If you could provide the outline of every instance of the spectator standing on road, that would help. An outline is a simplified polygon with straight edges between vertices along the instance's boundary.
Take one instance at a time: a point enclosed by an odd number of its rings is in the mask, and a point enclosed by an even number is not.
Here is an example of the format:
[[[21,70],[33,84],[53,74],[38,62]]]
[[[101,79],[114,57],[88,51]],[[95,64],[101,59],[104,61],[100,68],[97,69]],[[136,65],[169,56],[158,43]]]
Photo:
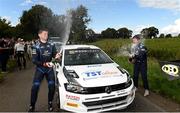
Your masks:
[[[29,60],[32,58],[32,44],[29,40],[29,42],[27,42],[27,56]]]
[[[20,70],[22,69],[22,64],[25,69],[26,67],[26,61],[24,53],[25,55],[25,46],[23,40],[23,39],[18,38],[18,41],[15,45],[14,49],[14,53],[17,58],[17,63]],[[21,61],[22,59],[23,61]],[[21,63],[23,62],[23,64]]]
[[[0,59],[2,72],[0,73],[7,73],[7,64],[9,57],[9,48],[7,48],[7,41],[3,38],[1,39],[0,40]]]

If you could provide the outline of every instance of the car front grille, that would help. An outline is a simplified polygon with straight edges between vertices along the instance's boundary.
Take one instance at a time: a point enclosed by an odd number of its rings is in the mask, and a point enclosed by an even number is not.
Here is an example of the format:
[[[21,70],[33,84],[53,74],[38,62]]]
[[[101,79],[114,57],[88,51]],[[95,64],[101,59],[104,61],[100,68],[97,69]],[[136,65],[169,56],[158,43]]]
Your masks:
[[[95,106],[108,104],[113,103],[119,102],[124,100],[128,97],[126,96],[128,95],[120,97],[110,99],[95,101],[87,102],[83,102],[83,104],[87,107]]]
[[[89,87],[85,89],[87,90],[86,94],[95,94],[102,93],[106,93],[106,92],[105,88],[108,87],[111,89],[111,92],[114,91],[122,90],[127,88],[132,84],[132,80],[128,83],[124,83],[113,85],[108,86],[96,87],[91,87],[93,88]]]

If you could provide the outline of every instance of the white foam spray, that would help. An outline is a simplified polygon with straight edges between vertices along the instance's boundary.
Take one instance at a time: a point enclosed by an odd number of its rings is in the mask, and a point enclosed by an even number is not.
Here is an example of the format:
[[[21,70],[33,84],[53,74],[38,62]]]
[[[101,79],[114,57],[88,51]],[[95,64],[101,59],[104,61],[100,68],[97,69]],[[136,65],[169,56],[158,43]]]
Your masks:
[[[62,34],[63,38],[62,36],[62,42],[64,46],[67,42],[68,41],[71,28],[72,24],[72,15],[70,11],[67,11],[66,17],[65,20],[65,31],[63,35]]]
[[[120,56],[124,56],[129,57],[133,54],[135,54],[135,50],[136,44],[130,43],[132,44],[123,45],[122,48],[121,46],[117,55]],[[143,44],[145,44],[145,40],[146,40],[141,34],[140,39],[141,37],[140,42]]]

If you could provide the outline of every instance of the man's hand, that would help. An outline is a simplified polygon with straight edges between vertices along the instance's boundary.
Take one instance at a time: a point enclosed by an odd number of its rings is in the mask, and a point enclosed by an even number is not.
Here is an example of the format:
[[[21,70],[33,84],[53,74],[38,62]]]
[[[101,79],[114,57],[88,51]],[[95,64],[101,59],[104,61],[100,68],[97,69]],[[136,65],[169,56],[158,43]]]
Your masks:
[[[132,58],[136,55],[133,54],[129,54],[129,57]]]
[[[61,57],[61,53],[57,53],[55,57],[55,59],[59,60]]]
[[[55,65],[51,62],[45,62],[47,63],[43,63],[44,68],[45,67],[49,67],[50,68],[54,66]]]
[[[136,63],[135,62],[135,59],[130,57],[129,56],[128,62],[132,64]]]

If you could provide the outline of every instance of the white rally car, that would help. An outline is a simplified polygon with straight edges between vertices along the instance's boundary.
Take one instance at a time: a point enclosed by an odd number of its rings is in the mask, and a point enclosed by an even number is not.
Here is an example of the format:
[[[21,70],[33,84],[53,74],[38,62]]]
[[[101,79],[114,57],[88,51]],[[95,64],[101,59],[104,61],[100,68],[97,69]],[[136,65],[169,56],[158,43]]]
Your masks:
[[[125,108],[132,103],[135,97],[135,93],[133,81],[130,77],[129,73],[124,69],[117,64],[104,52],[99,48],[95,46],[91,45],[66,45],[62,47],[62,60],[59,66],[56,66],[56,83],[57,89],[56,87],[57,92],[56,92],[58,99],[57,99],[59,108],[65,110],[75,112],[98,112],[107,111]]]

